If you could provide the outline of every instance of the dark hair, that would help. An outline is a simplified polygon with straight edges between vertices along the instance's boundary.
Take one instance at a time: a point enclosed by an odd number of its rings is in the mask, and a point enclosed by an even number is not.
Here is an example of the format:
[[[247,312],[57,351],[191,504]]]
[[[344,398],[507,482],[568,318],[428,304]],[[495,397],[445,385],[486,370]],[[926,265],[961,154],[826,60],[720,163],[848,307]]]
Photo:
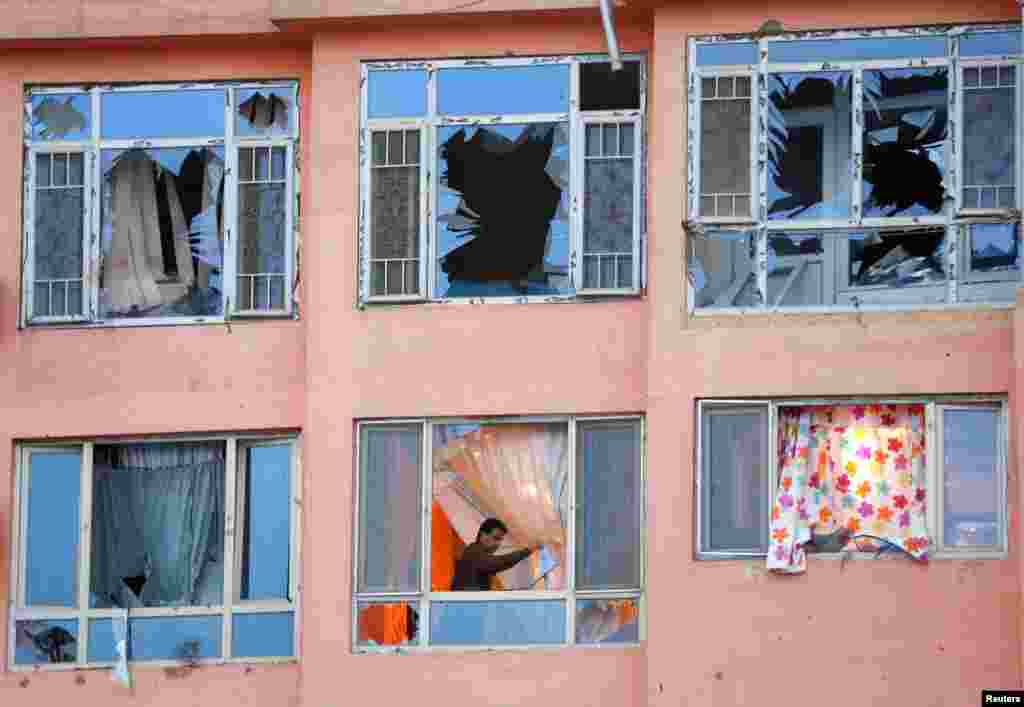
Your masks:
[[[481,535],[485,533],[489,534],[498,528],[505,533],[509,532],[507,526],[500,520],[496,518],[487,518],[481,525],[478,531],[477,540],[479,541]]]

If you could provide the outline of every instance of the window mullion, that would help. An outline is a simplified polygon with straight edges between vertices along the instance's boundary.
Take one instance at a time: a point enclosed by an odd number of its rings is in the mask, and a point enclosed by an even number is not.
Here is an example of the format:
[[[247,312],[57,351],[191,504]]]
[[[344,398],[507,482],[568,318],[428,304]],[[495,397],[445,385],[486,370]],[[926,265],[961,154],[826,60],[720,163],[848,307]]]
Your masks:
[[[432,491],[432,424],[424,421],[421,425],[421,452],[422,456],[421,469],[422,502],[421,523],[421,566],[420,595],[419,645],[424,647],[429,645],[430,610],[430,595],[432,591],[431,563]]]
[[[235,558],[235,542],[244,520],[239,517],[239,510],[237,489],[239,460],[237,439],[233,436],[226,439],[225,466],[225,504],[223,597],[222,618],[222,656],[229,659],[232,655],[232,615],[231,611],[236,591],[234,583],[237,576]]]
[[[944,422],[943,407],[931,400],[925,406],[925,445],[927,457],[926,472],[926,494],[932,498],[927,507],[927,521],[928,529],[932,536],[933,548],[937,550],[944,547],[943,531],[939,524],[941,510],[944,505],[944,446],[940,438]]]
[[[237,284],[238,220],[237,212],[238,196],[238,145],[234,135],[233,104],[233,94],[228,88],[227,99],[225,103],[225,155],[223,237],[223,261],[222,265],[223,283],[223,291],[222,306],[225,319],[229,319],[238,306]]]
[[[87,662],[88,637],[89,621],[88,616],[91,579],[91,542],[93,493],[93,461],[94,443],[87,443],[82,446],[80,505],[79,561],[78,590],[78,600],[79,622],[77,640],[77,662],[81,665]]]
[[[859,66],[853,69],[852,111],[851,130],[852,167],[851,184],[851,225],[859,225],[862,221],[863,161],[863,129],[864,123],[863,100],[863,69]]]
[[[435,270],[437,263],[437,221],[436,216],[439,205],[439,166],[437,158],[437,146],[439,135],[437,120],[437,82],[438,72],[435,64],[427,67],[426,153],[421,156],[421,163],[426,164],[428,187],[425,207],[426,219],[425,229],[426,243],[424,248],[425,260],[421,267],[424,281],[423,296],[429,300],[434,298],[434,285],[437,276]],[[424,622],[421,617],[421,627]]]
[[[24,153],[27,164],[27,176],[24,187],[24,244],[22,281],[23,285],[23,314],[25,325],[29,324],[32,320],[34,312],[35,256],[35,197],[37,180],[36,167],[36,149],[28,148]]]
[[[566,594],[566,643],[575,644],[575,622],[576,618],[575,601],[576,579],[575,575],[576,563],[577,495],[577,480],[579,476],[578,459],[578,431],[577,422],[574,418],[568,425],[569,443],[568,455],[569,459],[569,470],[568,489],[569,511],[567,515],[567,524],[568,528],[565,552],[565,565],[564,570]]]

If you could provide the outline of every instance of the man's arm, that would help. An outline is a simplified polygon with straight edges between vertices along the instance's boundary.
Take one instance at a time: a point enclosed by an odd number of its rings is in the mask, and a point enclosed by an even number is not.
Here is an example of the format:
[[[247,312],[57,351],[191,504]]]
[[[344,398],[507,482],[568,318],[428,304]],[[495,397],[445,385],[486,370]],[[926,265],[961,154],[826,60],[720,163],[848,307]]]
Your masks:
[[[499,573],[511,568],[532,554],[534,547],[525,549],[501,555],[491,555],[480,549],[475,549],[469,558],[463,558],[469,560],[479,572],[490,575]]]

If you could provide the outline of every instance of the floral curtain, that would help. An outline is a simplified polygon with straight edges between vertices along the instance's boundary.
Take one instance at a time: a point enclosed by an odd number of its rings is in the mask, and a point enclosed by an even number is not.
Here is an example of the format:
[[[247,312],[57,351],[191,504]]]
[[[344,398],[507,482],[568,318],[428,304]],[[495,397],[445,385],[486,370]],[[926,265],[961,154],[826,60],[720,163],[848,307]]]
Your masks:
[[[883,549],[897,547],[917,559],[926,561],[930,545],[926,524],[924,407],[917,405],[873,405],[869,406],[817,406],[784,408],[779,416],[779,480],[771,515],[768,569],[784,573],[800,573],[806,570],[806,546],[830,536],[845,547]]]

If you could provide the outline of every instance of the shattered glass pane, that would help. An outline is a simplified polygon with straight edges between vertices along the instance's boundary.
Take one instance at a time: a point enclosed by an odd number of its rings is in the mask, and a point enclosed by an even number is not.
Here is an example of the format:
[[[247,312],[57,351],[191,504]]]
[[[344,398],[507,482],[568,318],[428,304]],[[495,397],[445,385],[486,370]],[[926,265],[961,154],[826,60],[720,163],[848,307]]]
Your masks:
[[[78,621],[74,619],[43,619],[33,620],[17,621],[15,625],[14,650],[14,665],[31,665],[73,663],[77,658]]]
[[[718,42],[707,44],[698,44],[696,51],[696,62],[698,66],[744,65],[758,63],[757,52],[757,44],[753,42]]]
[[[242,310],[272,311],[285,309],[287,221],[287,182],[281,168],[286,158],[286,150],[282,147],[255,147],[239,149],[239,165],[247,165],[239,179],[238,190],[238,260],[237,309]]]
[[[888,69],[864,71],[863,188],[863,212],[866,217],[919,216],[941,213],[944,204],[945,144],[948,120],[948,70],[944,68]]]
[[[748,550],[763,552],[767,550],[768,504],[768,425],[767,410],[762,407],[723,406],[711,406],[705,410],[701,440],[703,477],[702,486],[701,550],[708,551]]]
[[[380,118],[416,117],[425,115],[427,107],[427,73],[424,69],[410,70],[372,70],[368,72],[368,104],[367,111],[369,119]]]
[[[1017,224],[1011,223],[1001,224],[971,224],[970,229],[970,273],[975,274],[989,274],[1013,272],[1019,272],[1019,240],[1017,236]]]
[[[407,645],[416,643],[419,633],[419,625],[420,615],[416,604],[404,602],[392,602],[382,603],[359,602],[357,608],[357,645],[370,647]]]
[[[851,159],[850,124],[852,113],[851,73],[847,72],[818,72],[791,74],[772,74],[768,77],[769,95],[766,118],[768,131],[768,212],[770,220],[795,219],[833,219],[849,217],[851,188]]]
[[[529,66],[499,66],[439,69],[437,78],[438,114],[445,115],[568,113],[570,82],[570,66],[566,64],[545,64]]]
[[[568,125],[561,123],[491,125],[484,127],[443,127],[439,131],[438,162],[441,188],[438,197],[437,228],[439,263],[434,291],[436,297],[567,295],[572,293],[569,269],[570,244],[568,207],[569,163]]]
[[[27,500],[25,510],[27,514],[25,574],[25,602],[27,606],[78,607],[78,582],[81,456],[79,450],[60,450],[49,452],[32,452],[30,458]]]
[[[225,110],[226,92],[222,89],[207,90],[129,91],[106,93],[101,95],[101,135],[103,139],[179,138],[205,137],[222,138],[225,132]]]
[[[970,67],[964,69],[965,88],[963,92],[963,121],[963,204],[964,208],[1012,208],[1014,200],[1016,149],[1015,115],[1016,85],[1014,67],[991,67],[991,73]],[[969,80],[973,86],[967,88]]]
[[[83,231],[85,216],[84,162],[82,153],[37,153],[35,160],[36,176],[34,198],[34,281],[33,316],[73,316],[83,314]]]
[[[576,643],[581,644],[597,644],[635,643],[639,641],[639,600],[630,598],[611,598],[607,599],[581,599],[576,602]]]
[[[937,228],[933,230],[920,231],[867,232],[863,237],[853,237],[849,239],[849,284],[856,287],[867,286],[903,287],[941,282],[945,280],[944,253],[945,229]]]
[[[584,270],[583,287],[599,289],[612,288],[628,288],[632,286],[631,267],[627,279],[619,281],[620,262],[626,259],[632,260],[634,221],[634,159],[631,155],[620,156],[622,142],[630,143],[620,134],[633,129],[632,125],[606,124],[603,133],[603,151],[589,151],[584,163],[584,244],[583,248]],[[610,277],[604,277],[603,264],[610,269]]]
[[[102,267],[100,275],[100,314],[105,318],[208,316],[222,314],[222,282],[224,153],[221,147],[102,150],[102,172]]]
[[[31,135],[33,140],[91,140],[91,96],[87,94],[48,94],[33,96],[31,100]]]
[[[269,136],[290,135],[294,130],[294,89],[290,87],[280,86],[255,89],[237,89],[235,94],[237,107],[236,136]]]
[[[415,294],[419,292],[420,206],[420,143],[418,130],[374,132],[372,136],[374,151],[370,174],[371,228],[370,258],[373,275],[370,284],[370,296]]]
[[[701,165],[700,170],[701,216],[706,218],[725,217],[749,217],[751,180],[750,149],[751,113],[749,77],[718,77],[704,80],[701,109]]]
[[[641,62],[623,62],[623,68],[618,71],[613,71],[610,63],[587,62],[580,64],[580,109],[584,111],[597,110],[621,110],[640,109],[640,90]]]
[[[430,641],[432,645],[470,646],[477,645],[528,645],[565,643],[566,635],[566,610],[565,601],[435,602],[431,604]]]
[[[748,232],[713,232],[705,234],[690,234],[693,254],[689,269],[689,276],[696,293],[695,306],[713,308],[745,306],[749,304],[755,304],[756,286],[753,270],[755,235]]]
[[[241,658],[264,657],[294,657],[294,616],[293,612],[267,613],[236,613],[232,617],[232,657]]]
[[[793,63],[890,59],[937,58],[945,57],[947,53],[946,38],[940,35],[902,38],[886,37],[866,37],[854,39],[825,39],[782,41],[768,41],[769,63]]]
[[[768,276],[767,288],[769,305],[774,307],[823,305],[831,293],[825,293],[825,264],[822,257],[823,249],[822,237],[815,235],[790,235],[769,237]]]
[[[997,56],[1018,55],[1022,54],[1022,35],[1020,29],[1008,32],[981,32],[963,35],[959,40],[959,53],[961,57],[980,56]]]
[[[287,443],[247,447],[240,450],[246,455],[244,486],[238,490],[244,502],[244,521],[240,546],[237,551],[241,551],[241,569],[239,578],[239,600],[289,599],[290,540],[291,485],[291,445]]]
[[[203,658],[217,658],[222,656],[222,616],[194,616],[130,618],[130,639],[129,658],[134,661],[171,660],[186,662]]]
[[[944,476],[943,543],[950,546],[967,547],[993,547],[1002,545],[1002,533],[999,509],[999,469],[1000,411],[996,408],[986,408],[979,406],[975,409],[948,409],[943,411],[943,468]]]

